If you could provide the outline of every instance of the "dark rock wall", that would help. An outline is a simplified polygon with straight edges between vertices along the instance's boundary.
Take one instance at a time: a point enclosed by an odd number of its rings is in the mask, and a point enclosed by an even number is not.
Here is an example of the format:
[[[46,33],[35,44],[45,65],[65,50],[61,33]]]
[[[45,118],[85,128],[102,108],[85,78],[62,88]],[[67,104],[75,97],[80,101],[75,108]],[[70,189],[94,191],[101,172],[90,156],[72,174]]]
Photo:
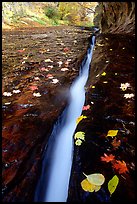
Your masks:
[[[95,18],[94,19],[94,24],[100,27],[103,33],[119,33],[124,34],[122,33],[130,34],[134,34],[135,32],[135,2],[99,2],[98,6],[96,8],[96,12],[97,14]]]

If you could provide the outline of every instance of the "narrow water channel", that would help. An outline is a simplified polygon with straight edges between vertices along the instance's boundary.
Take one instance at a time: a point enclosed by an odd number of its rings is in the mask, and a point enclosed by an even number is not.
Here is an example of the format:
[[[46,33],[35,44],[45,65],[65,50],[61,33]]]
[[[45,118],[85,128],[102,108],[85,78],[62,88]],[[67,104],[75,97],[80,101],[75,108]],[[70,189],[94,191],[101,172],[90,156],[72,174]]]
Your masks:
[[[73,83],[70,88],[70,95],[68,107],[64,111],[54,126],[48,142],[45,149],[43,156],[42,169],[41,175],[36,188],[34,200],[36,202],[66,202],[68,196],[68,192],[69,182],[73,158],[73,135],[75,131],[77,125],[75,120],[81,115],[83,106],[85,101],[85,88],[84,88],[88,78],[89,71],[95,40],[94,34],[91,39],[91,43],[87,51],[87,53],[81,65],[79,75]]]

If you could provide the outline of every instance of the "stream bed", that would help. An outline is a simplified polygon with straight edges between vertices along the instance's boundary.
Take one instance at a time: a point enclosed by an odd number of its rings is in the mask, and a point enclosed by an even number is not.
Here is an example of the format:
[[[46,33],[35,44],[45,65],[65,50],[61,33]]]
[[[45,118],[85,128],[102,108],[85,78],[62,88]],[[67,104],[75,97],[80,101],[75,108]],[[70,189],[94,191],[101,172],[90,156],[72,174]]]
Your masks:
[[[68,99],[70,86],[79,73],[79,69],[88,47],[88,39],[91,34],[89,31],[84,31],[72,27],[56,28],[36,28],[25,30],[7,31],[3,32],[2,61],[3,59],[2,86],[2,93],[3,95],[2,104],[2,189],[4,202],[32,202],[34,198],[36,185],[41,174],[42,164],[42,157],[45,147],[52,132],[54,125],[66,106]],[[106,202],[135,201],[135,45],[135,37],[130,35],[106,34],[102,34],[97,37],[93,53],[92,64],[90,71],[88,80],[85,86],[85,107],[81,114],[87,117],[80,121],[75,132],[81,131],[85,133],[85,139],[79,147],[74,139],[74,155],[70,179],[67,202]],[[98,192],[87,192],[82,189],[81,183],[84,178],[83,171],[86,175],[94,173],[102,173],[105,177],[105,182],[102,187]],[[114,193],[110,196],[107,186],[108,182],[116,174],[119,178],[119,183]],[[117,169],[115,163],[107,162],[100,160],[106,154],[115,156],[115,161],[119,161]],[[117,136],[113,137],[106,137],[109,130],[118,130]]]

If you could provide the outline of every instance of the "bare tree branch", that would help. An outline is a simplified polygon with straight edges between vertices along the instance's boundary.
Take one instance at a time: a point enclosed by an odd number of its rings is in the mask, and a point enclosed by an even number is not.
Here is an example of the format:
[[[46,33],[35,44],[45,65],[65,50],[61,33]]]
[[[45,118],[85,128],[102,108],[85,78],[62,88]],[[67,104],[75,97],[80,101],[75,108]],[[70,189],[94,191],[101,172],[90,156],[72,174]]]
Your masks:
[[[91,11],[93,13],[94,13],[96,12],[92,9],[85,6],[79,2],[77,2],[80,6]]]

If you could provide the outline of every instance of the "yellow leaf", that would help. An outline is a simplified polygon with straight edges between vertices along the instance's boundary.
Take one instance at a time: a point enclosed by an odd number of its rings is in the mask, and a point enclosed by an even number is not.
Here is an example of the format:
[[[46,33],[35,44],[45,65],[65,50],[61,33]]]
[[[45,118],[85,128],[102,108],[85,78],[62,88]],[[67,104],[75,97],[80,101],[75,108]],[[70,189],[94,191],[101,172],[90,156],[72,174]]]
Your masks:
[[[78,147],[79,146],[82,144],[82,141],[79,139],[77,139],[75,143]]]
[[[100,75],[105,76],[106,74],[106,72],[104,72]]]
[[[95,86],[92,86],[92,88],[95,88]]]
[[[107,134],[107,138],[109,136],[114,137],[112,136],[117,136],[118,130],[109,130]]]
[[[95,191],[96,192],[100,190],[101,186],[97,186],[93,184],[92,184],[86,179],[85,179],[81,182],[81,186],[83,190],[90,192],[94,192]]]
[[[82,115],[78,117],[76,121],[77,124],[83,119],[87,118],[87,116],[84,116]]]
[[[88,181],[92,184],[99,186],[103,184],[105,180],[105,178],[102,174],[98,173],[94,173],[94,174],[87,175],[84,173],[83,173],[87,178]]]
[[[81,185],[82,189],[89,192],[93,192],[94,190],[94,185],[93,185],[90,183],[89,182],[87,179],[84,179],[81,183]]]
[[[116,189],[119,182],[119,177],[118,179],[117,175],[113,176],[113,177],[108,183],[108,189],[111,195],[112,195],[112,192],[113,194]]]
[[[74,137],[74,139],[78,139],[85,140],[85,133],[80,131],[81,132],[77,132]]]

